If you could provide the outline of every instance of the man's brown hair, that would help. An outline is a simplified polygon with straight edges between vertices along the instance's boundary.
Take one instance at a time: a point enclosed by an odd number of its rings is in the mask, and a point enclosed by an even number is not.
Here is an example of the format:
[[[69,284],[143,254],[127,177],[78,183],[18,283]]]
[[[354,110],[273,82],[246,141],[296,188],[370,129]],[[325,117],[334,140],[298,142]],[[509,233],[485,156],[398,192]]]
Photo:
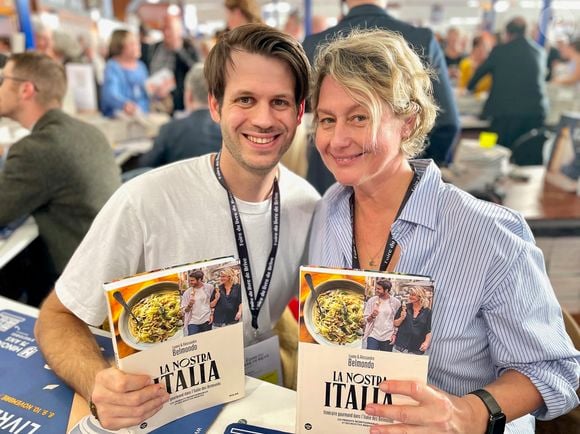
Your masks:
[[[62,65],[47,56],[43,54],[32,52],[26,52],[22,53],[14,54],[7,60],[12,63],[13,67],[12,75],[20,79],[32,82],[36,89],[36,101],[42,106],[46,107],[56,104],[61,105],[67,90],[67,80],[65,71]]]
[[[290,36],[272,27],[261,24],[246,24],[223,34],[212,49],[205,62],[204,73],[207,80],[210,94],[218,100],[220,107],[223,101],[227,79],[227,65],[232,63],[232,52],[237,51],[260,55],[281,60],[287,64],[294,78],[295,86],[294,92],[296,105],[300,104],[308,95],[309,85],[309,72],[310,68],[308,60],[300,43]]]

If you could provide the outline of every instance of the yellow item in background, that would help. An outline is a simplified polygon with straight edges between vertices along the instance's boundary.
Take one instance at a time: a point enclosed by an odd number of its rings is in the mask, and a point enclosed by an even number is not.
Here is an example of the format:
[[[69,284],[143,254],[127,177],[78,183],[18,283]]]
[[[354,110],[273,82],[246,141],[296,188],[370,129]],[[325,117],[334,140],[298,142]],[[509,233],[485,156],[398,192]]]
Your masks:
[[[486,148],[491,148],[495,146],[497,142],[498,136],[497,134],[493,132],[484,131],[480,133],[479,138],[479,143],[481,147]]]

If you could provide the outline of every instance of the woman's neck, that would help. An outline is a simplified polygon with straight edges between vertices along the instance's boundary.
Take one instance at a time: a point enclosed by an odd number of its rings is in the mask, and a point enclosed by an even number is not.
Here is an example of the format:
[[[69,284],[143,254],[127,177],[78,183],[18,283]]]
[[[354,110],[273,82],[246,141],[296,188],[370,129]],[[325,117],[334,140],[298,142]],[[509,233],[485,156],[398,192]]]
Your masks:
[[[381,177],[371,181],[362,186],[354,186],[355,200],[355,206],[365,213],[372,213],[382,215],[386,213],[395,213],[399,210],[400,206],[413,178],[414,172],[407,160],[402,159],[400,163],[386,174]]]
[[[118,56],[115,60],[123,67],[127,69],[132,69],[136,67],[137,63],[137,59],[136,59],[132,57],[128,57]]]

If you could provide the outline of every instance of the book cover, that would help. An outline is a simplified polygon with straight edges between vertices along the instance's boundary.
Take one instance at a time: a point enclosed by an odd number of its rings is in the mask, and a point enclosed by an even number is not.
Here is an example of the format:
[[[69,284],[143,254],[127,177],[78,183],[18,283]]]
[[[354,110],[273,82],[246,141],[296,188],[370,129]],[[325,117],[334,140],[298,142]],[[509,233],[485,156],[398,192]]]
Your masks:
[[[566,113],[561,116],[556,135],[549,157],[546,173],[546,181],[568,192],[577,192],[578,186],[578,179],[580,175],[580,114],[576,113]]]
[[[222,275],[226,274],[239,276],[240,271],[239,262],[232,257],[225,257],[148,272],[104,284],[115,356],[117,366],[125,372],[150,375],[156,383],[163,384],[171,396],[169,400],[157,414],[130,430],[141,433],[147,433],[188,414],[244,397],[244,369],[243,326],[242,321],[222,327],[212,327],[213,317],[212,301]]]
[[[300,267],[300,338],[299,342],[296,432],[301,433],[367,433],[370,425],[392,423],[391,420],[367,415],[363,410],[368,403],[395,404],[414,404],[409,397],[383,393],[378,386],[382,381],[389,379],[411,380],[427,383],[428,356],[424,354],[430,345],[433,292],[433,282],[427,277],[357,270],[307,267]]]

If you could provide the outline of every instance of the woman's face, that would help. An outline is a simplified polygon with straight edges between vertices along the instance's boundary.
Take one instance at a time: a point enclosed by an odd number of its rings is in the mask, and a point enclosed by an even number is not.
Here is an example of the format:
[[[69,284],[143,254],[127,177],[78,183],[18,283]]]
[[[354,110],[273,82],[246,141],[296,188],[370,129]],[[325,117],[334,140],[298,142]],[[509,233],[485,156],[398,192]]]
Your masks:
[[[328,76],[323,79],[320,91],[318,106],[316,109],[319,122],[316,131],[316,146],[322,157],[325,164],[341,184],[359,187],[372,184],[383,179],[388,180],[389,174],[405,160],[400,147],[402,135],[405,124],[403,120],[396,118],[388,107],[384,107],[377,135],[377,142],[373,146],[370,116],[368,110],[355,101],[337,81]]]
[[[409,296],[409,302],[411,303],[415,303],[419,301],[419,297],[414,293],[410,293]]]
[[[140,48],[140,44],[135,35],[128,33],[123,44],[123,56],[128,58],[137,59],[141,56]]]
[[[228,275],[224,274],[221,274],[220,276],[220,280],[222,284],[225,283],[229,282],[230,279]]]

